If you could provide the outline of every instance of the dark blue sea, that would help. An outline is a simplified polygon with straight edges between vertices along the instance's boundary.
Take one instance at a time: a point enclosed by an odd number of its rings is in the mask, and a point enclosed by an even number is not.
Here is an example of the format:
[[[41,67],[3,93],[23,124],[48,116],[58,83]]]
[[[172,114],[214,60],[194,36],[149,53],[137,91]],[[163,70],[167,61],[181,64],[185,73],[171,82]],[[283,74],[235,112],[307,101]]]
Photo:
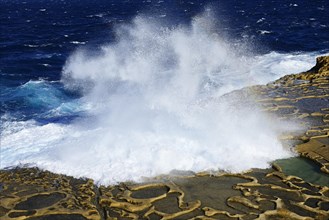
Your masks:
[[[19,165],[35,166],[70,175],[90,177],[101,183],[134,180],[169,172],[174,169],[199,171],[220,169],[235,172],[255,167],[264,168],[273,160],[293,156],[290,151],[282,147],[277,138],[281,125],[261,113],[261,109],[238,109],[228,100],[220,99],[223,95],[237,89],[256,84],[265,84],[284,75],[309,70],[314,64],[317,56],[329,53],[329,0],[292,0],[286,1],[264,0],[220,0],[216,1],[186,0],[105,0],[88,1],[84,0],[0,0],[0,60],[1,168]],[[241,158],[239,163],[231,159],[240,151]]]

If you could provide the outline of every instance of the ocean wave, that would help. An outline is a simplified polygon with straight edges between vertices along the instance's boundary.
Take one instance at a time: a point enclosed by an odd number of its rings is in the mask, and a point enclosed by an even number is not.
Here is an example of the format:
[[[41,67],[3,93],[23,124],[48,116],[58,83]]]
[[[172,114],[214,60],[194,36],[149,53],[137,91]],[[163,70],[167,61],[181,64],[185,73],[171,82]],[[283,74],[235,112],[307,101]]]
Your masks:
[[[266,30],[258,30],[257,32],[261,34],[262,35],[266,34],[270,34],[273,32]]]
[[[83,45],[87,43],[86,42],[78,41],[70,41],[71,44]]]
[[[91,177],[99,183],[106,184],[129,180],[140,181],[144,175],[148,177],[168,173],[172,170],[191,170],[195,172],[209,170],[223,170],[231,172],[238,172],[253,168],[267,168],[272,160],[293,156],[292,152],[282,146],[277,136],[288,129],[294,129],[294,125],[285,124],[265,114],[254,104],[245,105],[245,96],[222,96],[233,91],[250,85],[267,83],[288,73],[295,73],[311,68],[314,64],[314,54],[284,54],[273,52],[261,55],[249,51],[254,46],[230,41],[219,34],[213,24],[210,11],[194,18],[190,26],[179,26],[172,28],[161,28],[161,24],[140,16],[131,23],[116,28],[117,42],[105,45],[97,52],[81,48],[68,59],[63,71],[62,82],[67,90],[77,90],[83,94],[78,103],[64,104],[55,91],[50,92],[43,82],[30,82],[22,87],[34,88],[30,102],[38,102],[51,108],[47,110],[55,113],[68,111],[70,115],[81,110],[73,106],[83,106],[89,117],[82,117],[68,124],[51,123],[41,124],[33,120],[28,120],[20,123],[7,121],[3,131],[1,161],[1,167],[23,164],[33,164],[45,169],[78,177]]]
[[[15,87],[4,87],[1,93],[2,111],[16,116],[16,120],[27,120],[33,118],[36,120],[50,120],[56,118],[57,121],[60,121],[58,117],[65,117],[76,116],[84,110],[80,105],[79,99],[65,92],[59,82],[52,82],[41,79],[39,80],[31,80],[21,86]],[[1,121],[8,121],[5,116]],[[12,122],[12,119],[8,120]]]
[[[24,46],[32,48],[45,47],[51,46],[54,44],[50,43],[45,43],[47,44],[39,44],[41,45],[33,44],[24,44]]]

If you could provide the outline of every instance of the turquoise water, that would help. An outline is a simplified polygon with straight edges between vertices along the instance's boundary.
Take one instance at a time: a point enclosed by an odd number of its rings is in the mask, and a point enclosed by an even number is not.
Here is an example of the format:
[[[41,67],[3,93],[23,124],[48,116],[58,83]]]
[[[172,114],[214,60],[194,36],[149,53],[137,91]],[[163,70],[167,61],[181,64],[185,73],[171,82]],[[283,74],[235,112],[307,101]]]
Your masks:
[[[301,178],[308,182],[324,186],[329,186],[329,175],[322,172],[319,165],[308,159],[299,157],[295,157],[295,158],[284,159],[275,161],[275,163],[279,165],[282,169],[285,174],[296,176]]]

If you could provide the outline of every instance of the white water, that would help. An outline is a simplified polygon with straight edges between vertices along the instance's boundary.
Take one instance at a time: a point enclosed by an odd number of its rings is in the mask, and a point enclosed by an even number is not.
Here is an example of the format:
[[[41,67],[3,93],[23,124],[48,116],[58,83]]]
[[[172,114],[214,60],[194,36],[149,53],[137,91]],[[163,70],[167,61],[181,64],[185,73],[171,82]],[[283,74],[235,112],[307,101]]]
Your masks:
[[[173,169],[198,171],[222,169],[231,172],[238,172],[252,168],[267,168],[272,160],[293,156],[289,149],[284,149],[277,138],[279,134],[294,127],[279,122],[263,113],[255,106],[235,105],[244,101],[244,97],[234,96],[234,101],[221,95],[249,85],[268,82],[288,73],[294,73],[306,70],[314,65],[315,54],[292,55],[273,52],[262,56],[250,53],[245,44],[233,45],[214,30],[206,14],[195,18],[189,27],[177,27],[173,29],[161,29],[158,24],[152,23],[141,17],[137,17],[130,25],[122,26],[117,29],[118,39],[116,43],[103,46],[96,56],[94,51],[78,50],[69,59],[64,67],[62,81],[68,89],[81,89],[85,95],[80,101],[89,116],[69,125],[55,124],[40,125],[32,120],[27,122],[9,122],[4,125],[1,142],[1,167],[29,163],[56,172],[79,177],[89,177],[102,184],[107,184],[130,180],[139,181],[143,178],[169,173]]]

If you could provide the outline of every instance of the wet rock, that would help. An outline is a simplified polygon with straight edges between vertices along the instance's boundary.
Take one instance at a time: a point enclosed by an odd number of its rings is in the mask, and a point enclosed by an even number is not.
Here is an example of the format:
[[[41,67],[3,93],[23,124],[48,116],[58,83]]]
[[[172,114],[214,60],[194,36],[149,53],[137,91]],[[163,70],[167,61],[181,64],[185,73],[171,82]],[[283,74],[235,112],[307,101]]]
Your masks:
[[[0,213],[1,219],[22,219],[22,217],[28,216],[32,219],[101,219],[100,215],[96,207],[96,196],[94,190],[94,185],[92,180],[78,180],[72,181],[72,177],[55,174],[48,171],[43,171],[36,168],[27,168],[22,167],[8,170],[0,170],[0,181],[6,186],[0,193],[1,204],[0,205]],[[61,179],[61,184],[56,187],[53,186],[54,181],[59,179]]]

